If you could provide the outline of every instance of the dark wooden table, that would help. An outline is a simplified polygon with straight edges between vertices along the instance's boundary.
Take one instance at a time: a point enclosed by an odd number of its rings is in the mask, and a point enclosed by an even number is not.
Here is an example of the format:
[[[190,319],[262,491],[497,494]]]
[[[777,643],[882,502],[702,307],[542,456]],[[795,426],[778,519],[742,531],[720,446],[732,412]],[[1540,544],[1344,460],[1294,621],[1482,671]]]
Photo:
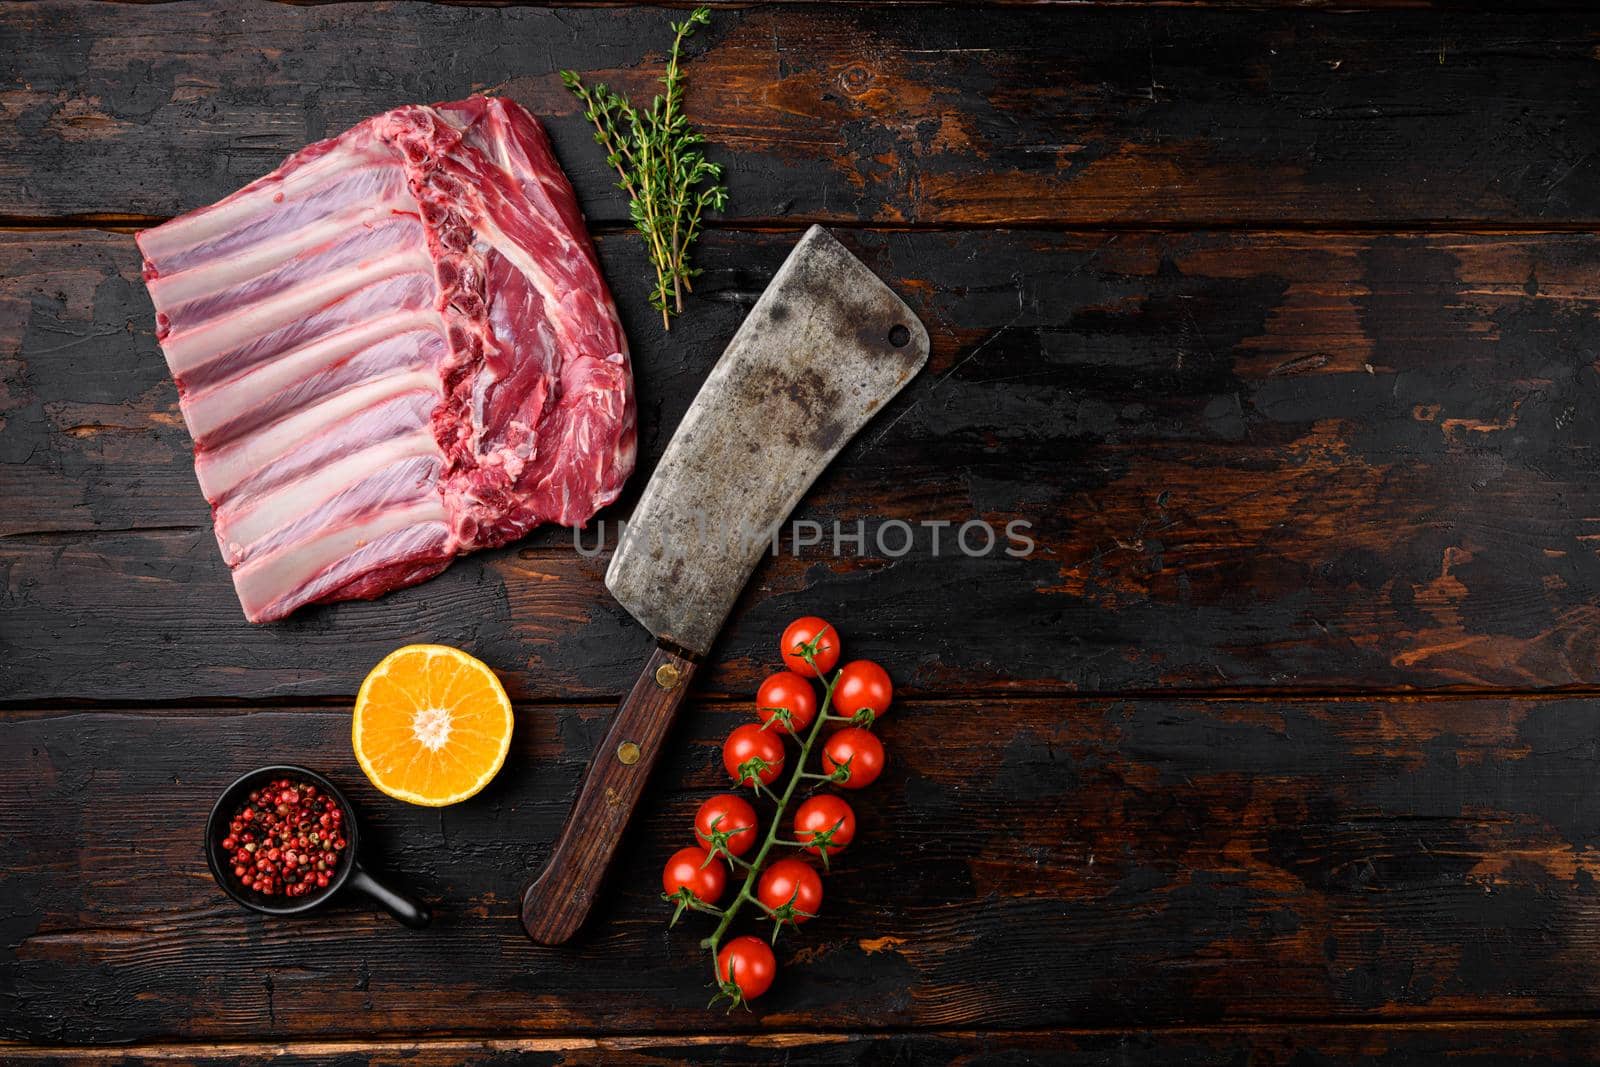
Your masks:
[[[8,4],[0,8],[0,1027],[4,1062],[107,1060],[218,1063],[274,1052],[302,1062],[747,1061],[1288,1062],[1298,1051],[1385,1064],[1476,1052],[1483,1061],[1587,1059],[1600,1041],[1600,322],[1600,15],[1584,10],[1400,9],[1352,1],[1337,12],[1223,4],[1041,6],[761,5],[721,8],[693,50],[689,107],[728,166],[732,205],[705,239],[703,293],[669,336],[644,304],[642,256],[598,153],[554,72],[568,65],[647,94],[667,36],[662,8]],[[1032,522],[1031,558],[806,553],[765,563],[730,620],[587,934],[565,949],[536,949],[515,921],[517,891],[543,858],[646,642],[561,529],[459,561],[440,578],[376,602],[304,611],[281,625],[245,625],[215,548],[130,232],[225,194],[303,145],[388,106],[499,91],[543,114],[585,204],[635,348],[643,468],[609,518],[622,518],[708,368],[803,226],[822,220],[911,301],[934,337],[930,368],[847,450],[801,505],[800,519]],[[899,680],[902,698],[884,727],[892,769],[861,805],[862,840],[828,881],[827,913],[783,949],[781,985],[751,1013],[712,1013],[694,933],[665,930],[657,876],[699,799],[719,786],[719,737],[744,717],[782,621],[805,611],[828,615]],[[197,836],[220,785],[271,758],[305,761],[347,785],[368,816],[371,851],[436,905],[438,923],[421,934],[356,908],[300,922],[264,922],[232,907],[206,875]],[[357,682],[382,653],[412,639],[464,646],[500,670],[518,706],[509,765],[483,796],[439,813],[388,802],[366,786],[349,752],[348,711]]]

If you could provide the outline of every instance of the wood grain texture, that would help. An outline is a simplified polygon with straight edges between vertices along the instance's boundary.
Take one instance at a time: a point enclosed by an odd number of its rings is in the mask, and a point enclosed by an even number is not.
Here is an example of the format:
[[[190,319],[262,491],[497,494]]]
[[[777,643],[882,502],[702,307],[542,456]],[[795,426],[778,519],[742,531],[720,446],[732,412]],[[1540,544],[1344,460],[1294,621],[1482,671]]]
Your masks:
[[[1138,691],[1166,687],[1551,687],[1600,684],[1595,632],[1600,508],[1600,328],[1592,304],[1600,241],[1590,235],[1064,234],[847,232],[846,242],[913,304],[935,341],[929,368],[835,461],[796,513],[801,520],[866,524],[866,547],[818,545],[762,563],[700,682],[708,693],[752,692],[785,618],[815,610],[847,621],[853,649],[872,656],[915,647],[896,675],[907,690]],[[1,497],[20,504],[0,515],[0,699],[348,698],[367,668],[399,643],[426,638],[470,648],[502,671],[519,700],[618,700],[648,652],[649,639],[601,589],[604,559],[574,552],[571,532],[547,528],[515,547],[464,558],[439,578],[372,603],[306,610],[280,626],[245,625],[215,546],[127,235],[46,232],[0,234]],[[602,515],[613,538],[684,408],[795,235],[721,233],[706,242],[704,294],[672,335],[663,337],[635,284],[645,268],[629,235],[600,241],[637,354],[642,464],[622,502]],[[927,528],[903,559],[882,555],[874,539],[885,520],[966,522],[1031,522],[1032,556],[967,558],[945,528],[937,557]]]
[[[728,166],[732,219],[845,220],[928,224],[1269,222],[1274,220],[1591,222],[1600,218],[1600,130],[1586,107],[1600,89],[1595,13],[1370,11],[1317,14],[1203,9],[991,8],[975,19],[961,6],[761,5],[721,12],[693,50],[688,108]],[[653,92],[668,34],[664,12],[647,9],[465,8],[409,4],[300,7],[186,3],[120,7],[24,2],[0,8],[0,216],[169,215],[210,202],[274,167],[287,153],[397,104],[501,91],[549,118],[554,138],[592,220],[626,220],[613,180],[555,72],[569,66],[638,94]]]
[[[640,259],[611,179],[553,72],[568,65],[642,95],[654,90],[669,14],[662,8],[8,4],[0,7],[0,219],[24,228],[0,234],[0,1040],[2,1062],[611,1063],[1565,1063],[1600,1059],[1594,699],[1547,696],[1204,696],[1203,690],[1543,689],[1599,686],[1598,269],[1600,20],[1593,9],[1379,1],[1307,15],[1280,3],[1020,6],[755,4],[723,8],[692,49],[690,107],[730,170],[732,209],[705,247],[702,298],[669,337],[642,303]],[[280,627],[244,625],[213,542],[128,234],[43,226],[150,222],[219,198],[310,141],[387,106],[497,90],[543,114],[597,228],[639,364],[642,472],[606,520],[622,519],[707,369],[796,236],[803,220],[845,222],[850,245],[912,302],[935,336],[931,367],[816,485],[800,519],[1031,521],[1032,556],[933,557],[926,533],[907,558],[808,549],[763,565],[699,683],[589,928],[571,945],[540,949],[520,929],[518,892],[544,859],[650,641],[602,591],[603,564],[549,529],[380,602],[307,611]],[[828,878],[824,915],[780,949],[781,982],[754,1014],[710,1012],[695,918],[668,933],[657,878],[701,798],[723,787],[717,743],[747,712],[782,622],[814,610],[841,621],[851,651],[888,665],[903,695],[883,725],[890,770],[860,801],[861,838]],[[242,914],[210,883],[195,835],[217,790],[242,769],[278,757],[306,761],[352,790],[374,866],[409,880],[441,916],[433,930],[410,932],[356,904],[287,924]],[[402,807],[367,788],[349,753],[346,701],[372,661],[412,639],[445,640],[483,655],[522,703],[508,768],[480,797],[442,812]],[[80,1042],[147,1043],[84,1054]]]
[[[1354,1025],[1290,1025],[1152,1030],[949,1031],[883,1034],[772,1032],[731,1043],[726,1035],[685,1036],[493,1038],[378,1041],[344,1040],[264,1044],[174,1045],[97,1049],[0,1045],[9,1062],[34,1065],[125,1064],[134,1067],[223,1067],[268,1059],[284,1067],[372,1067],[400,1062],[410,1067],[486,1067],[550,1065],[757,1064],[801,1062],[812,1066],[940,1063],[958,1067],[999,1063],[1069,1067],[1231,1067],[1243,1062],[1259,1067],[1297,1067],[1308,1062],[1333,1062],[1368,1067],[1405,1067],[1442,1061],[1475,1067],[1509,1064],[1590,1064],[1600,1043],[1598,1024],[1577,1019],[1515,1022]]]
[[[857,797],[858,839],[827,878],[823,914],[780,949],[781,982],[752,1014],[709,1011],[698,918],[669,933],[659,892],[660,864],[688,839],[693,807],[721,784],[719,738],[750,714],[746,705],[690,707],[588,930],[559,950],[533,946],[520,927],[516,899],[526,870],[544,856],[610,716],[598,709],[521,708],[507,769],[473,801],[438,812],[387,802],[364,783],[350,756],[345,712],[286,709],[234,713],[67,711],[7,715],[0,731],[0,1036],[46,1042],[219,1039],[289,1040],[343,1035],[636,1033],[670,1025],[705,1033],[798,1030],[824,1018],[840,1030],[1216,1025],[1285,1019],[1410,1019],[1596,1013],[1600,977],[1596,887],[1600,843],[1592,701],[1391,699],[1379,701],[905,701],[880,724],[891,756],[883,779]],[[418,933],[355,907],[292,922],[243,914],[210,882],[194,835],[220,786],[263,759],[293,757],[333,777],[363,811],[370,860],[411,883],[437,912],[433,928]]]

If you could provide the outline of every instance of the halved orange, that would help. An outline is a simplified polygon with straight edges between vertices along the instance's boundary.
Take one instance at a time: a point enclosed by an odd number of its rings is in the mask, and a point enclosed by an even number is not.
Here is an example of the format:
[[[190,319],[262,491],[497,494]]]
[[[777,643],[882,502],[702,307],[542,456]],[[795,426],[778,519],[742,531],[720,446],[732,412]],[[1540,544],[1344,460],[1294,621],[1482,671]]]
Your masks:
[[[418,805],[445,806],[477,794],[501,768],[509,749],[513,726],[511,703],[496,675],[478,659],[446,645],[405,645],[384,658],[365,678],[356,701],[352,724],[354,753],[364,773],[378,789],[397,799]]]

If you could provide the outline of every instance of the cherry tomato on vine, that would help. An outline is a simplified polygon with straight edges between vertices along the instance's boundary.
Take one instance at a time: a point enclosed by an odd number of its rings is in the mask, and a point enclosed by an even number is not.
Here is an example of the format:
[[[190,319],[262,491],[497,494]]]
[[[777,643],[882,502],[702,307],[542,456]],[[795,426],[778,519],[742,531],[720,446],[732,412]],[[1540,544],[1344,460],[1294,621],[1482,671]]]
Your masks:
[[[832,831],[825,847],[830,856],[839,853],[853,840],[856,824],[854,812],[842,798],[829,794],[819,794],[809,798],[800,805],[795,814],[793,824],[795,840],[808,841],[825,832]],[[806,850],[819,855],[823,848],[813,845]]]
[[[765,765],[756,776],[764,786],[776,779],[783,769],[785,752],[783,743],[779,735],[756,724],[747,724],[733,729],[723,745],[723,763],[730,776],[740,785],[748,784],[752,776],[742,775],[740,768],[750,760],[759,758]]]
[[[712,846],[712,832],[727,832],[726,850],[733,855],[742,856],[756,844],[758,822],[755,810],[747,801],[735,794],[718,794],[701,803],[694,820],[695,834],[700,843],[708,849]]]
[[[813,685],[799,674],[787,670],[774,673],[764,680],[759,689],[756,700],[756,715],[765,724],[778,717],[774,709],[787,709],[791,726],[796,733],[813,723],[817,709],[817,696]],[[781,720],[777,728],[782,728]]]
[[[785,630],[780,641],[780,649],[784,662],[789,669],[807,678],[830,672],[837,663],[840,655],[840,642],[836,631],[823,619],[812,615],[795,619]],[[815,670],[806,661],[799,648],[814,642],[816,646],[813,655]]]
[[[887,711],[892,701],[893,685],[887,673],[879,664],[866,660],[857,660],[846,664],[841,670],[833,694],[833,702],[838,714],[851,717],[864,708],[870,708],[875,718],[880,717]]]
[[[875,735],[860,727],[845,727],[828,737],[824,743],[822,762],[824,772],[831,775],[838,766],[849,766],[849,778],[838,783],[844,789],[858,789],[869,785],[879,777],[886,760],[883,745]]]
[[[706,849],[691,846],[679,850],[669,858],[663,872],[663,891],[670,896],[676,895],[680,888],[688,888],[694,896],[704,903],[713,904],[722,896],[726,883],[726,866],[720,858],[708,861],[710,855]]]
[[[757,897],[762,904],[771,909],[793,906],[794,912],[790,920],[797,924],[802,923],[819,913],[823,894],[822,880],[817,871],[802,860],[795,858],[786,858],[773,863],[762,872],[757,889]]]
[[[719,981],[724,983],[733,982],[744,1000],[754,999],[769,990],[776,976],[776,961],[771,948],[762,940],[748,935],[732,939],[718,952],[716,971]]]

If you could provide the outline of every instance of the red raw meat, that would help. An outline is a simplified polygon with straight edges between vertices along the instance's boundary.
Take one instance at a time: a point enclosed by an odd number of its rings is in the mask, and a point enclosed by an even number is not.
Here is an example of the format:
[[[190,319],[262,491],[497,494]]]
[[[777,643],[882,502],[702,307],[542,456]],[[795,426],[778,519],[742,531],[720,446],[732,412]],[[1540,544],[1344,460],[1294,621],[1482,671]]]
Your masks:
[[[254,623],[278,619],[309,602],[373,597],[436,575],[458,554],[513,541],[544,521],[579,526],[617,497],[635,462],[635,413],[627,345],[573,193],[540,126],[524,109],[504,99],[476,97],[459,102],[397,108],[293,155],[277,170],[223,200],[138,235],[160,340],[195,447],[195,467],[245,614]]]

